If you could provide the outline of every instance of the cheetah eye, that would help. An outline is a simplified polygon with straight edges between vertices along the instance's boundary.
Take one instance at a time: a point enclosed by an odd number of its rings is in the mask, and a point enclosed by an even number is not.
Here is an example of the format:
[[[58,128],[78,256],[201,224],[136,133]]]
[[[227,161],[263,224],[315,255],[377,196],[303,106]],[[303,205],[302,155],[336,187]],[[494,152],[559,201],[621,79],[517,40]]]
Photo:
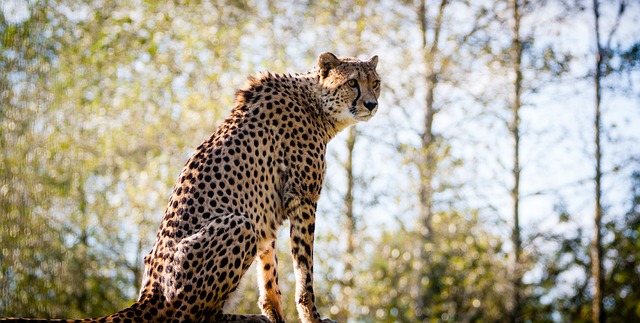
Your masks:
[[[356,80],[354,79],[350,79],[352,80],[347,81],[347,85],[353,88],[357,87],[357,83],[358,84]]]
[[[380,82],[381,81],[377,80],[373,82],[373,87],[374,89],[379,87],[380,86]]]

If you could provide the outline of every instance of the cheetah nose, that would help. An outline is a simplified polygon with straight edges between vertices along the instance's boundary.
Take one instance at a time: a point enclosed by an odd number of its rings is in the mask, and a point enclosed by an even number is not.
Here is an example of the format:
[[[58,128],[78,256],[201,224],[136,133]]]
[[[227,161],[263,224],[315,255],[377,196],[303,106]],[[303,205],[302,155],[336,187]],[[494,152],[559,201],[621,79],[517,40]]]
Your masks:
[[[369,111],[373,111],[377,105],[377,102],[373,101],[368,101],[364,103],[364,105]]]

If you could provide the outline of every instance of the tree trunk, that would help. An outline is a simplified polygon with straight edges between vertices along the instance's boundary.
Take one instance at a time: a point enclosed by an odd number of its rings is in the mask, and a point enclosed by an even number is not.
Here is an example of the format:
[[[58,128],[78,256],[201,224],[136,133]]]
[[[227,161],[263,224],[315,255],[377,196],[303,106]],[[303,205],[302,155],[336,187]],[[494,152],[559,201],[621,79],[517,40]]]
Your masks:
[[[347,242],[344,261],[344,275],[341,284],[341,291],[343,298],[342,303],[339,307],[341,312],[340,320],[348,321],[351,317],[350,306],[353,302],[353,292],[355,288],[355,277],[357,268],[356,257],[356,252],[358,248],[357,238],[357,219],[354,210],[354,201],[355,199],[353,194],[356,189],[356,180],[357,176],[354,167],[354,150],[359,134],[356,125],[349,127],[349,134],[345,142],[347,150],[346,160],[343,165],[347,184],[343,202],[344,206],[345,223],[344,232]],[[353,49],[354,55],[364,52],[360,45],[362,42],[362,35],[364,31],[364,24],[357,27],[353,36],[355,45]],[[367,18],[364,11],[365,3],[357,0],[355,4],[357,9],[356,16],[358,21],[363,21]]]
[[[520,198],[519,194],[520,174],[520,132],[519,132],[522,83],[523,76],[522,75],[521,64],[523,52],[523,46],[520,36],[520,6],[517,0],[513,0],[512,5],[513,23],[511,53],[513,64],[514,81],[513,86],[512,119],[509,128],[513,141],[513,166],[512,170],[513,184],[511,191],[511,195],[513,207],[512,234],[512,275],[511,279],[512,289],[512,302],[510,314],[510,322],[517,322],[521,321],[521,270],[520,262],[521,244],[519,220],[519,206]]]
[[[598,0],[593,0],[593,9],[595,24],[596,44],[597,48],[594,77],[595,95],[595,116],[594,120],[595,140],[595,205],[594,228],[594,236],[591,250],[592,272],[592,277],[594,284],[594,294],[592,308],[592,322],[605,322],[605,317],[603,307],[603,298],[604,280],[602,266],[602,260],[603,250],[601,240],[601,220],[602,216],[601,197],[601,153],[600,140],[601,118],[600,106],[601,98],[602,58],[603,51],[601,46],[599,24],[599,4]]]
[[[348,319],[350,316],[349,306],[351,303],[351,294],[354,288],[354,259],[355,249],[356,221],[354,211],[354,201],[353,194],[355,181],[355,177],[353,167],[353,157],[354,149],[357,137],[357,128],[353,126],[349,128],[349,135],[346,140],[347,152],[347,159],[344,166],[347,182],[346,192],[344,197],[345,215],[346,224],[344,228],[347,242],[345,264],[344,276],[342,284],[343,303],[342,310],[345,318]]]
[[[426,69],[425,82],[425,93],[424,128],[421,137],[421,158],[418,166],[420,177],[419,195],[420,209],[419,219],[421,239],[420,248],[421,261],[425,262],[421,267],[425,271],[420,275],[427,275],[433,282],[433,278],[428,269],[430,256],[423,246],[433,240],[433,234],[432,220],[433,214],[433,179],[436,167],[435,145],[435,137],[433,131],[433,125],[434,117],[437,112],[434,106],[434,95],[437,84],[437,78],[439,71],[436,70],[436,59],[438,59],[438,45],[444,12],[449,0],[441,0],[437,17],[432,27],[433,41],[429,46],[427,39],[429,31],[427,21],[427,9],[425,0],[421,0],[418,10],[418,19],[420,24],[422,44],[424,55],[424,61]],[[429,317],[426,312],[430,297],[429,289],[418,284],[419,288],[416,315],[419,320],[425,320]],[[419,283],[422,277],[417,277]]]

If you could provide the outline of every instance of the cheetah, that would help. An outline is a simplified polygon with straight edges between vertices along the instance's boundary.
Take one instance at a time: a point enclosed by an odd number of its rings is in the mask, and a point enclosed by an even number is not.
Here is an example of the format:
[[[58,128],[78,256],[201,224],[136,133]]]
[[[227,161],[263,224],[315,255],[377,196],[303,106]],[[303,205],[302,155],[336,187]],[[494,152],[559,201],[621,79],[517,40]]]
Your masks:
[[[321,319],[316,307],[313,286],[313,250],[316,208],[325,176],[325,155],[328,142],[347,126],[370,119],[377,113],[381,82],[376,71],[378,56],[363,61],[326,52],[318,56],[316,67],[306,73],[287,75],[264,72],[252,77],[236,92],[235,105],[230,114],[210,137],[200,145],[186,163],[173,190],[151,251],[144,259],[144,275],[138,300],[131,307],[110,316],[95,320],[103,322],[284,322],[277,271],[276,240],[278,229],[289,219],[291,248],[295,277],[295,298],[299,319],[303,322],[335,322],[329,319]],[[260,315],[227,314],[226,310],[241,278],[257,258]]]

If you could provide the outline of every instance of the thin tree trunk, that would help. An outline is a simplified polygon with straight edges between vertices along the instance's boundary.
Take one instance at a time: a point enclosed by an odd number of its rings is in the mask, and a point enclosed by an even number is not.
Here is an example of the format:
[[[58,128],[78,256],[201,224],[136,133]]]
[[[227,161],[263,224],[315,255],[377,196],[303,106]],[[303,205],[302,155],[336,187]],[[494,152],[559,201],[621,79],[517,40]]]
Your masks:
[[[513,24],[511,54],[513,63],[514,81],[513,85],[512,120],[509,128],[513,139],[513,166],[512,170],[513,184],[511,191],[512,203],[513,203],[512,240],[513,245],[512,254],[512,276],[511,280],[512,286],[512,305],[510,315],[510,322],[517,322],[521,321],[521,273],[520,262],[521,244],[519,220],[519,209],[520,197],[519,193],[520,175],[520,134],[519,130],[522,86],[522,75],[521,64],[523,52],[523,46],[520,36],[520,6],[517,0],[513,0],[512,4],[513,16]]]
[[[595,22],[596,45],[597,47],[595,71],[594,75],[595,95],[595,116],[594,120],[595,140],[595,202],[594,233],[593,244],[591,249],[592,271],[592,277],[594,284],[594,294],[592,308],[592,322],[605,322],[605,314],[603,308],[603,298],[604,280],[602,266],[602,260],[603,250],[601,242],[601,220],[602,216],[601,197],[601,151],[600,140],[601,118],[600,106],[601,98],[601,84],[602,56],[603,52],[600,41],[599,18],[599,4],[598,0],[593,0],[593,10]]]
[[[423,236],[427,237],[432,233],[431,221],[432,215],[432,174],[434,158],[433,153],[434,134],[432,129],[433,121],[435,115],[434,102],[434,93],[437,81],[436,74],[434,70],[434,59],[437,49],[437,44],[435,41],[429,49],[427,42],[427,32],[426,9],[425,0],[422,0],[420,6],[420,18],[426,69],[425,84],[426,95],[425,96],[425,113],[423,122],[424,126],[421,141],[422,152],[424,155],[424,161],[420,168],[421,179],[420,188],[420,209],[421,211],[420,218],[424,228]],[[439,33],[439,28],[433,32]]]
[[[344,208],[345,222],[344,232],[347,241],[346,250],[346,256],[344,259],[344,275],[341,288],[343,298],[340,310],[342,313],[340,320],[348,321],[351,317],[350,306],[353,302],[352,294],[355,287],[356,253],[358,246],[356,241],[357,237],[357,219],[354,210],[354,195],[356,180],[356,175],[354,167],[354,150],[359,134],[356,125],[349,127],[349,134],[345,142],[347,150],[347,157],[343,166],[345,171],[347,185],[344,197]],[[354,43],[359,45],[354,46],[354,55],[361,53],[362,49],[360,46],[364,29],[364,25],[357,27],[354,37]],[[364,10],[366,2],[356,0],[355,5],[357,9],[357,20],[362,21],[367,18]]]
[[[347,151],[347,159],[344,166],[347,181],[347,185],[344,200],[346,224],[344,229],[347,241],[345,264],[344,277],[342,284],[343,296],[343,308],[344,318],[348,319],[350,316],[349,307],[350,301],[350,295],[354,287],[354,263],[356,222],[354,211],[354,201],[353,194],[355,181],[355,177],[353,167],[353,157],[354,149],[357,137],[357,128],[352,126],[349,130],[349,135],[346,141]]]
[[[449,0],[441,0],[437,17],[433,25],[433,40],[429,46],[427,38],[429,31],[427,20],[427,9],[425,0],[421,0],[418,10],[418,17],[420,24],[424,61],[426,69],[425,82],[425,113],[423,122],[424,126],[421,141],[421,146],[423,158],[419,166],[420,174],[419,200],[420,204],[419,220],[421,227],[422,240],[420,244],[421,261],[426,262],[420,267],[426,270],[423,274],[429,276],[431,282],[433,278],[428,270],[428,263],[430,256],[423,246],[432,240],[433,236],[432,220],[433,214],[433,179],[436,166],[433,126],[434,117],[437,112],[434,106],[434,95],[437,84],[438,72],[435,65],[439,50],[438,45],[444,12]],[[429,305],[430,296],[428,290],[419,285],[416,315],[419,320],[427,320],[426,310]],[[417,277],[419,283],[422,277]]]

